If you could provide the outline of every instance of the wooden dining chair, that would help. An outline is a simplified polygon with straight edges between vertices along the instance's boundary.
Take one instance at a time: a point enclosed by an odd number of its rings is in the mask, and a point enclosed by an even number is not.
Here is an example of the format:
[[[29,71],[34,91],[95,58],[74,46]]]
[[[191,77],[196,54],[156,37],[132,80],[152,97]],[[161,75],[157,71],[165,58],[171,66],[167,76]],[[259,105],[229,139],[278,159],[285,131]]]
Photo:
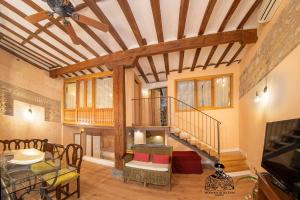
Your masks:
[[[69,144],[65,149],[63,157],[64,158],[66,159],[66,167],[63,168],[59,170],[57,179],[56,179],[54,183],[53,173],[48,174],[44,176],[43,177],[45,181],[46,181],[48,185],[52,185],[52,190],[51,188],[48,192],[50,193],[55,191],[56,193],[56,198],[57,200],[66,199],[73,195],[77,193],[77,197],[80,198],[80,171],[83,155],[83,149],[81,145],[75,144]],[[76,190],[70,194],[69,189],[70,191],[69,184],[73,181],[75,181],[76,179],[77,185]],[[63,198],[61,198],[61,194],[63,194],[66,196]]]

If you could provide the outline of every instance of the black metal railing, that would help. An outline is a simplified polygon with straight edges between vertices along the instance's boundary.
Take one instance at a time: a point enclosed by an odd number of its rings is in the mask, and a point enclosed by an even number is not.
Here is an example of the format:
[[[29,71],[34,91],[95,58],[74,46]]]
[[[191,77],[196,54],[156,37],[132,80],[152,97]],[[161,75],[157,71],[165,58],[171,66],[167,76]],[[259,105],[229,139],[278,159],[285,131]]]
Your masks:
[[[211,116],[196,108],[180,100],[173,97],[160,97],[146,98],[132,99],[134,111],[134,119],[133,126],[168,126],[175,131],[180,132],[180,137],[184,139],[188,140],[192,143],[199,144],[206,147],[215,150],[220,156],[220,126],[221,122]]]

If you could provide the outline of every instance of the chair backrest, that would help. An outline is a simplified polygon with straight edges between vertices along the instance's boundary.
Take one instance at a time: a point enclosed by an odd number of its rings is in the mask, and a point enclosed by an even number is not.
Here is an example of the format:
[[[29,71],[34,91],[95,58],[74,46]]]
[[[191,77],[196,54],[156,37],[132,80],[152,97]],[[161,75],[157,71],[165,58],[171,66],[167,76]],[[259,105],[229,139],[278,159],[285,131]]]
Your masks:
[[[81,145],[75,144],[68,144],[65,150],[66,156],[66,164],[69,166],[74,167],[76,168],[78,173],[80,173],[80,169],[82,161],[83,155],[83,149]]]
[[[26,140],[18,139],[15,139],[11,140],[0,140],[1,147],[0,151],[16,150],[21,149],[34,148],[40,150],[42,150],[45,143],[49,142],[48,141],[47,139],[29,139],[31,140],[24,139]]]

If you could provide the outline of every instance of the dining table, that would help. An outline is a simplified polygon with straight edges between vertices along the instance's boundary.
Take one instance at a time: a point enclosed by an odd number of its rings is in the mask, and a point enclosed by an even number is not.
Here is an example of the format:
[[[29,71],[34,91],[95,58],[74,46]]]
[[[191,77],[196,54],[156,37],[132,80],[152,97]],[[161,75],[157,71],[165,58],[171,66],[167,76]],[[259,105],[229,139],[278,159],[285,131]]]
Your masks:
[[[54,186],[56,181],[59,177],[76,170],[76,169],[70,167],[68,170],[60,170],[62,167],[62,162],[60,157],[55,158],[51,153],[45,152],[32,148],[33,149],[21,149],[17,150],[5,151],[0,153],[0,161],[1,183],[1,200],[10,199],[15,200],[19,200],[24,199],[25,195],[35,191],[41,199],[45,199],[50,200],[51,198],[48,193],[49,189],[50,189]]]

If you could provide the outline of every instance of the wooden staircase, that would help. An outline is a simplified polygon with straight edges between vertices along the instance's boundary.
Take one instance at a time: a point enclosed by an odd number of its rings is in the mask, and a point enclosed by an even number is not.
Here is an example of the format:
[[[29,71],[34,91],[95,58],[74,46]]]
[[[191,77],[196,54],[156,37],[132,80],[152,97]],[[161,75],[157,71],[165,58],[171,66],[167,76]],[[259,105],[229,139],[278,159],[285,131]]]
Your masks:
[[[209,146],[200,142],[186,134],[182,134],[182,132],[177,129],[173,129],[170,133],[170,137],[181,143],[186,146],[187,146],[201,155],[203,155],[208,158],[214,162],[220,161],[225,167],[225,172],[229,173],[234,172],[238,172],[243,171],[250,170],[246,162],[246,158],[241,152],[237,151],[220,153],[220,158],[218,158],[218,153],[216,150]]]

